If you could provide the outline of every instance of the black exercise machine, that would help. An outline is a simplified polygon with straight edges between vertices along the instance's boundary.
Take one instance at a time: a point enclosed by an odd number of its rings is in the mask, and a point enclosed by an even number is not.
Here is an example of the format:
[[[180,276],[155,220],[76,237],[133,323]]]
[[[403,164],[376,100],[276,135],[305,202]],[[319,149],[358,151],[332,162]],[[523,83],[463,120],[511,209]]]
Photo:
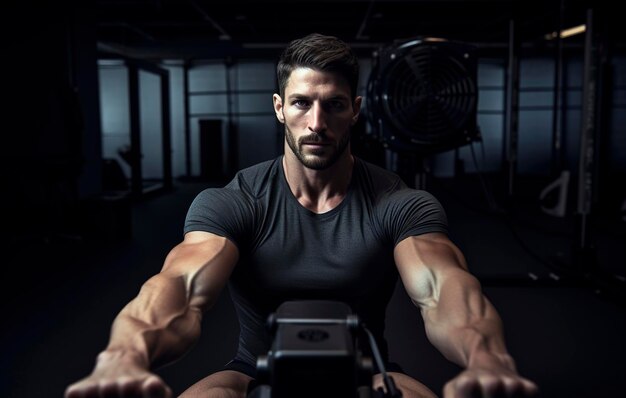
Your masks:
[[[373,335],[344,302],[312,300],[310,301],[289,301],[282,304],[268,319],[268,326],[273,339],[271,348],[266,355],[259,356],[257,363],[257,386],[248,394],[248,398],[310,398],[314,397],[335,398],[364,398],[375,397],[394,398],[402,396],[391,377],[386,372]],[[375,373],[374,361],[359,348],[359,340],[364,337],[369,345],[377,367],[384,379],[386,393],[382,388],[375,392],[372,388],[372,378]]]

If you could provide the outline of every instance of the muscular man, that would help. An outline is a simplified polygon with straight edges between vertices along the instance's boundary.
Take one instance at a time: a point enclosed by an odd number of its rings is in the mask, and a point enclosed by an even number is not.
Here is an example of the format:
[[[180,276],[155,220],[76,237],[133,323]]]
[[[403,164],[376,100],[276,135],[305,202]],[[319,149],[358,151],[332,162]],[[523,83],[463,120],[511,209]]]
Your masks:
[[[183,241],[169,252],[161,272],[146,281],[137,297],[124,308],[114,321],[109,344],[99,356],[92,374],[67,388],[66,397],[137,396],[150,392],[158,396],[171,396],[171,389],[151,370],[184,354],[199,336],[202,313],[210,308],[228,282],[241,327],[238,352],[223,369],[204,378],[181,394],[185,397],[244,397],[255,376],[256,357],[267,352],[271,342],[265,327],[265,319],[282,301],[298,299],[327,299],[347,302],[374,334],[392,376],[405,397],[434,397],[432,391],[388,361],[384,330],[385,309],[399,276],[412,301],[421,309],[429,340],[449,359],[466,369],[444,386],[443,397],[532,396],[537,389],[533,383],[519,376],[504,343],[499,315],[482,293],[478,280],[469,273],[462,253],[448,238],[444,210],[430,193],[407,188],[397,176],[351,155],[350,130],[358,119],[362,100],[356,93],[359,71],[357,58],[346,44],[333,37],[314,34],[291,42],[280,58],[277,72],[280,93],[273,96],[274,111],[285,128],[284,155],[242,171],[224,188],[208,189],[199,194],[188,211]],[[374,389],[382,386],[382,377],[374,376]]]

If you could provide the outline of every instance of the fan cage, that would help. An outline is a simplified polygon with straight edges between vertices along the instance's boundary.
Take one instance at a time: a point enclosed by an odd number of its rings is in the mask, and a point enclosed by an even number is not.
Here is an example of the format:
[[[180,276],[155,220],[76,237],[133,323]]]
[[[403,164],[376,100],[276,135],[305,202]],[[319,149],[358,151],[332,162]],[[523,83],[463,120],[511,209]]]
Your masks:
[[[368,84],[368,106],[375,115],[376,128],[381,130],[386,145],[392,149],[401,151],[406,150],[414,152],[437,152],[463,145],[478,137],[476,122],[477,104],[476,68],[473,46],[463,43],[443,41],[415,40],[396,46],[392,46],[380,52]]]

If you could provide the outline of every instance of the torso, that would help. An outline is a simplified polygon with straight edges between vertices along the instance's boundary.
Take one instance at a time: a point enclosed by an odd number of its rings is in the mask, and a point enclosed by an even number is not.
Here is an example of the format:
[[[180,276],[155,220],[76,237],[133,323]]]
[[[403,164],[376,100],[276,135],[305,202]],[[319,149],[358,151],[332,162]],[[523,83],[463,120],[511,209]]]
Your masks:
[[[382,353],[386,355],[387,348],[383,337],[386,306],[392,295],[397,279],[397,273],[393,259],[393,249],[396,237],[390,231],[393,219],[389,198],[394,192],[406,188],[396,175],[357,159],[348,191],[342,201],[329,211],[319,215],[303,207],[290,191],[279,158],[241,172],[226,188],[240,192],[245,198],[243,208],[250,212],[249,216],[239,218],[244,232],[232,238],[237,241],[240,253],[240,260],[230,280],[230,292],[238,314],[241,330],[238,358],[252,364],[256,364],[256,357],[267,352],[271,342],[265,326],[268,315],[281,303],[288,300],[309,299],[339,300],[348,303],[376,336]],[[250,215],[254,222],[247,223]]]

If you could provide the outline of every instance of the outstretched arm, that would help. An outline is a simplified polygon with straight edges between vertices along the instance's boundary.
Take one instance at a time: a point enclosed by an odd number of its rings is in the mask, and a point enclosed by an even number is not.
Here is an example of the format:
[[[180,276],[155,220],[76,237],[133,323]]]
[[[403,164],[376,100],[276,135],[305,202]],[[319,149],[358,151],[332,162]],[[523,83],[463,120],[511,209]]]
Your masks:
[[[191,232],[186,234],[184,240],[170,251],[160,273],[150,278],[142,287],[138,295],[122,309],[113,322],[109,344],[98,356],[95,368],[88,377],[68,387],[65,398],[112,396],[154,396],[171,397],[171,391],[161,379],[149,370],[176,359],[186,353],[199,337],[202,313],[213,305],[228,279],[238,259],[237,247],[225,238],[205,232]]]
[[[464,372],[445,385],[443,397],[506,396],[533,396],[537,389],[533,383],[519,376],[514,363],[505,346],[501,320],[496,310],[483,294],[478,280],[468,272],[467,265],[461,251],[442,233],[431,233],[405,239],[396,246],[394,256],[402,281],[409,296],[421,310],[428,339],[449,360],[465,368]]]

